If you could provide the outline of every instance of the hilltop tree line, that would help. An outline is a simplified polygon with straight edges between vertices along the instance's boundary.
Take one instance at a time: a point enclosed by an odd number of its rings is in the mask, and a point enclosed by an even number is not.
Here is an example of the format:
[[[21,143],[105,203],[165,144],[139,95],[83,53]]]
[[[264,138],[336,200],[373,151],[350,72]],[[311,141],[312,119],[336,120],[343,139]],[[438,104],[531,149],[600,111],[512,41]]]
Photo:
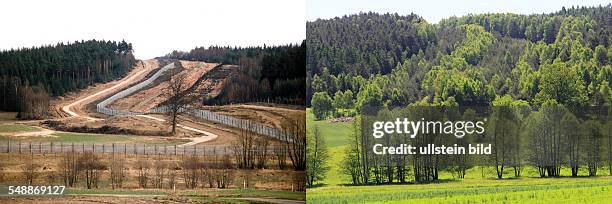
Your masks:
[[[281,103],[296,104],[305,104],[304,98],[305,94],[304,85],[305,84],[306,46],[305,41],[300,44],[293,44],[276,46],[236,47],[226,47],[212,46],[207,48],[199,47],[187,52],[174,51],[165,56],[173,59],[207,61],[207,62],[239,65],[240,69],[232,73],[220,95],[215,100],[219,103],[252,102],[257,101],[272,101]]]
[[[494,99],[508,95],[514,100],[523,100],[533,107],[538,107],[551,98],[561,104],[573,106],[608,105],[612,102],[611,80],[612,72],[611,23],[612,5],[594,7],[564,8],[557,13],[528,15],[508,14],[483,14],[443,19],[437,24],[430,24],[414,14],[406,16],[391,14],[363,13],[307,23],[307,43],[308,48],[307,67],[307,105],[312,107],[318,119],[348,115],[354,115],[356,111],[346,111],[347,107],[354,110],[366,104],[390,107],[403,107],[420,102],[434,105],[491,106]],[[330,103],[345,98],[350,100],[340,103]]]
[[[92,84],[110,81],[127,73],[136,62],[132,53],[132,44],[125,42],[87,40],[89,41],[76,41],[72,43],[59,43],[55,45],[6,50],[0,52],[0,93],[1,97],[0,110],[7,111],[19,111],[22,118],[43,118],[51,96],[60,96],[68,92],[84,88]]]

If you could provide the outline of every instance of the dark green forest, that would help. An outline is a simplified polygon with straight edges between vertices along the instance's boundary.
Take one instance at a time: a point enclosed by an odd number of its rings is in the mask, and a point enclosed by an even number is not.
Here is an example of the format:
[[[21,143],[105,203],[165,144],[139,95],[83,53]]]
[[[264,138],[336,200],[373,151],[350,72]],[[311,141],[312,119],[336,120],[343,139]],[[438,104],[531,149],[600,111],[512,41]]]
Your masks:
[[[125,42],[87,40],[89,41],[76,41],[72,43],[61,43],[38,47],[5,50],[0,52],[0,110],[7,111],[26,111],[22,101],[31,100],[33,96],[38,100],[47,100],[51,96],[60,96],[67,92],[73,91],[84,88],[95,83],[110,81],[126,74],[136,62],[132,53],[132,44]]]
[[[199,47],[187,52],[174,51],[166,55],[166,58],[186,60],[195,60],[216,63],[240,65],[240,71],[233,73],[219,98],[215,99],[217,103],[251,102],[258,101],[267,101],[269,100],[280,103],[297,104],[301,105],[305,103],[304,99],[305,93],[304,87],[306,75],[304,68],[306,65],[306,45],[304,41],[300,45],[294,44],[276,46],[236,47],[228,47],[212,46],[207,48]]]
[[[550,100],[569,106],[608,105],[612,102],[611,86],[612,74],[612,49],[610,45],[612,38],[612,4],[607,6],[562,8],[558,12],[547,14],[521,15],[508,13],[470,15],[445,19],[436,24],[432,24],[415,14],[405,16],[394,14],[362,13],[329,19],[321,19],[307,23],[307,105],[312,107],[317,119],[356,113],[338,110],[358,108],[367,105],[394,107],[403,107],[413,104],[474,106],[491,106],[496,99],[506,96],[520,103],[525,102],[535,108]]]

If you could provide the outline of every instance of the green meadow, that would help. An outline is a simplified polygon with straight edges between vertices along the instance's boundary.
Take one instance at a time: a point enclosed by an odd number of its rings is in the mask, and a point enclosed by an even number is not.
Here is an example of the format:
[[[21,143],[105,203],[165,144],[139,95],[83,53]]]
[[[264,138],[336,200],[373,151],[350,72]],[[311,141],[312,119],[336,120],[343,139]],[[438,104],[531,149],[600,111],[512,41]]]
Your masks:
[[[315,125],[324,137],[329,152],[330,158],[328,162],[330,169],[325,179],[320,183],[324,185],[339,185],[348,182],[349,177],[341,173],[342,161],[346,145],[347,145],[349,137],[352,131],[352,123],[332,123],[326,120],[315,121],[312,109],[308,108],[307,111],[307,130],[310,132]]]
[[[0,133],[13,132],[26,132],[35,131],[39,129],[37,129],[33,127],[21,124],[0,124]]]
[[[307,201],[315,203],[442,203],[558,203],[572,202],[587,203],[602,203],[609,202],[612,197],[612,179],[609,177],[581,178],[526,178],[497,180],[499,179],[479,179],[443,180],[439,183],[394,185],[364,186],[329,186],[311,189],[307,190]]]

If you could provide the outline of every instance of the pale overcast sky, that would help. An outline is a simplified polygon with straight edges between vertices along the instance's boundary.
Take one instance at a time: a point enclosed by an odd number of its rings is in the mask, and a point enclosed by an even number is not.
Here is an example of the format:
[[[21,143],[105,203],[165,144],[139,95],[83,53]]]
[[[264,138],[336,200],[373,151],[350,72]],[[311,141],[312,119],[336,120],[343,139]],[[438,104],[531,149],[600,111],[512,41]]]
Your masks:
[[[305,0],[213,0],[207,1],[199,0],[152,1],[102,0],[91,1],[77,0],[12,0],[0,2],[0,16],[2,20],[0,32],[0,50],[14,48],[27,47],[79,40],[98,39],[119,41],[123,39],[133,44],[136,57],[140,59],[147,59],[163,55],[174,50],[182,50],[187,51],[197,46],[221,45],[242,46],[299,43],[305,38]]]
[[[574,5],[588,6],[599,5],[605,6],[610,3],[609,1],[595,0],[444,0],[345,0],[306,0],[306,13],[308,21],[313,21],[319,18],[326,19],[345,15],[371,11],[382,13],[396,13],[406,15],[412,12],[423,17],[430,23],[436,23],[440,20],[452,16],[460,16],[472,13],[494,13],[507,12],[521,14],[548,13],[560,10],[564,5],[568,8]]]

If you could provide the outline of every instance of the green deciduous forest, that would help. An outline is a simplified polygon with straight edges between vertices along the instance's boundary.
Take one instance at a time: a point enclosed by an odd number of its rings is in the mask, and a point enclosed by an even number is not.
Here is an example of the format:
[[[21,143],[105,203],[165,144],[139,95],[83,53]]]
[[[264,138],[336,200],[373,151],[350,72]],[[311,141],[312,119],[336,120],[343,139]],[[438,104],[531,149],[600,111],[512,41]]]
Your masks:
[[[240,70],[232,75],[228,82],[224,91],[216,101],[223,103],[242,102],[265,101],[269,100],[281,103],[298,104],[305,104],[304,98],[305,94],[304,83],[305,85],[305,75],[304,68],[306,63],[305,59],[306,55],[306,45],[303,41],[300,45],[296,44],[283,45],[279,46],[235,47],[226,47],[212,46],[207,48],[199,47],[187,52],[174,51],[166,55],[167,58],[186,60],[193,60],[204,61],[213,63],[232,64],[240,66]],[[229,95],[240,95],[240,98],[226,97]],[[226,93],[232,91],[241,93]],[[239,88],[233,88],[234,85]]]
[[[612,4],[605,6],[563,8],[555,13],[526,15],[510,14],[477,14],[448,18],[433,24],[414,14],[404,16],[396,14],[361,13],[328,19],[320,19],[307,23],[307,106],[311,107],[314,122],[326,123],[325,119],[357,116],[347,121],[353,121],[352,133],[346,138],[346,146],[340,167],[351,183],[358,185],[437,181],[441,172],[449,173],[458,178],[463,178],[468,170],[477,167],[494,169],[495,177],[500,179],[510,177],[519,178],[524,167],[535,169],[539,177],[579,176],[579,169],[588,170],[588,176],[597,176],[597,170],[605,167],[612,174],[612,139],[610,135],[609,108],[612,103],[612,19]],[[410,117],[414,120],[447,114],[436,119],[469,121],[475,118],[488,118],[486,136],[461,139],[424,135],[415,139],[406,139],[405,135],[387,137],[386,145],[405,143],[421,146],[431,144],[462,145],[485,143],[493,145],[491,156],[443,156],[426,154],[382,156],[368,152],[375,143],[372,137],[368,114],[393,118]],[[561,173],[562,168],[571,169],[571,174]],[[346,120],[332,119],[329,123]]]
[[[0,110],[7,111],[26,111],[28,105],[22,102],[33,98],[47,101],[49,96],[60,96],[67,92],[84,88],[95,83],[106,82],[117,78],[125,74],[131,69],[135,62],[132,52],[132,44],[125,42],[87,40],[89,41],[78,41],[71,43],[59,43],[55,45],[28,48],[5,50],[0,53],[0,93],[1,97]]]
[[[575,106],[611,104],[612,100],[611,84],[612,76],[612,34],[612,4],[608,6],[563,8],[556,13],[527,15],[509,14],[482,14],[447,18],[434,25],[414,14],[406,16],[395,14],[362,13],[329,19],[321,19],[307,23],[307,102],[309,107],[314,102],[316,93],[320,93],[316,99],[326,99],[321,93],[331,97],[350,90],[358,110],[364,101],[378,103],[387,107],[403,107],[416,103],[437,105],[490,106],[496,98],[508,95],[514,100],[526,101],[533,107],[538,107],[547,100],[554,100],[561,104]],[[382,93],[382,98],[371,100],[370,94],[360,94],[364,91]],[[339,112],[334,110],[343,107],[334,107],[322,115],[329,117]],[[312,111],[320,113],[316,106]]]

